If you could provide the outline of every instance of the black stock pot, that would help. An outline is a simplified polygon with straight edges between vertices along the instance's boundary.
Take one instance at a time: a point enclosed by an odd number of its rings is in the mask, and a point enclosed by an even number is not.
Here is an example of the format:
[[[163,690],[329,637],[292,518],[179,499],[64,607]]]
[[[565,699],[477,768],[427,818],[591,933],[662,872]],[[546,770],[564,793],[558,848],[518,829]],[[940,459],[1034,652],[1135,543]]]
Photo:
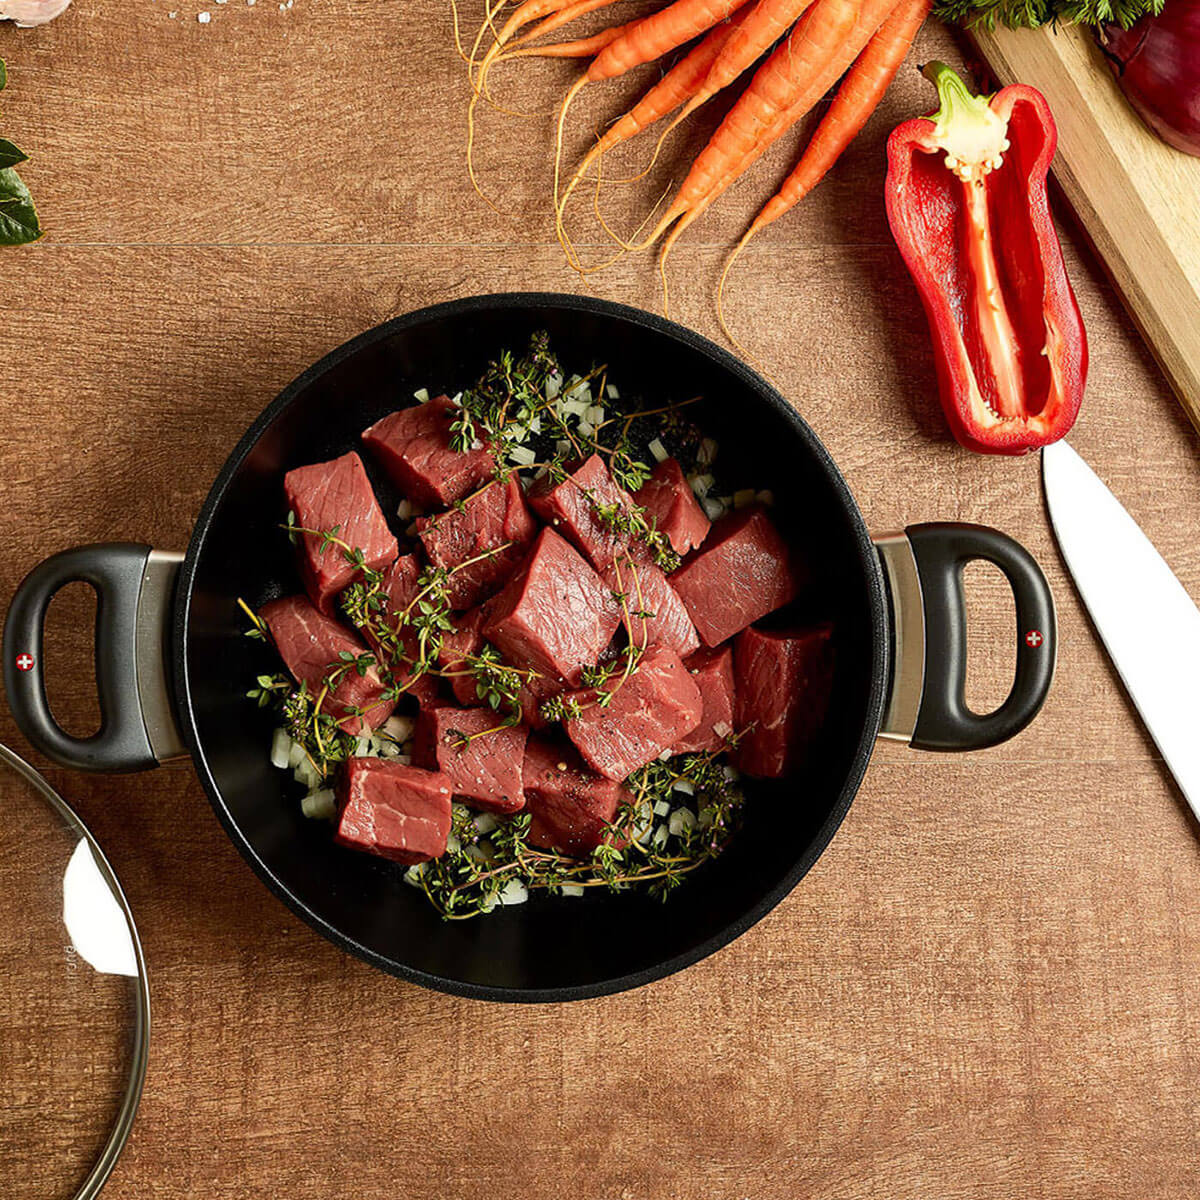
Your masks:
[[[499,1000],[566,1000],[628,989],[686,967],[731,941],[777,905],[813,865],[845,817],[878,737],[899,738],[925,750],[972,750],[1017,734],[1036,714],[1052,680],[1056,639],[1052,600],[1043,574],[1027,552],[999,531],[961,524],[918,524],[899,535],[873,540],[839,470],[815,435],[777,391],[727,352],[680,326],[634,309],[554,293],[482,296],[431,308],[382,324],[332,352],[290,384],[253,424],[224,464],[202,509],[185,556],[126,543],[65,550],[35,567],[12,599],[4,636],[4,677],[10,705],[27,739],[57,763],[87,771],[136,771],[188,753],[220,821],[245,858],[276,895],[330,940],[388,972],[447,992]],[[666,903],[631,892],[569,900],[546,896],[469,921],[444,922],[395,864],[336,846],[326,825],[303,818],[290,776],[269,763],[273,718],[244,698],[251,680],[270,663],[270,648],[245,637],[239,596],[255,605],[300,587],[288,540],[281,533],[284,471],[344,453],[378,417],[408,403],[419,386],[451,390],[469,383],[500,348],[523,345],[534,330],[548,329],[554,348],[568,365],[604,360],[627,389],[674,399],[703,395],[696,420],[721,443],[721,464],[730,477],[773,490],[782,531],[816,568],[812,610],[835,621],[838,665],[830,716],[803,777],[780,781],[749,780],[746,823],[725,854],[674,892]],[[104,722],[88,740],[69,737],[51,717],[41,673],[43,619],[56,590],[81,579],[99,593],[95,663]],[[965,619],[961,567],[977,557],[996,563],[1014,589],[1017,665],[1011,695],[994,713],[977,716],[964,704]]]

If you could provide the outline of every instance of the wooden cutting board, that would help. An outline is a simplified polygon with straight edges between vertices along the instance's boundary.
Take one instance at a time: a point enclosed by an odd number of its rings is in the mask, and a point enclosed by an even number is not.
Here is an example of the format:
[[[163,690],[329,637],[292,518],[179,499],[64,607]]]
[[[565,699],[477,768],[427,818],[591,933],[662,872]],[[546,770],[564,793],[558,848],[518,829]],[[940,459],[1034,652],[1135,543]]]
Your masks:
[[[976,31],[975,42],[1002,84],[1025,81],[1045,94],[1059,126],[1059,146],[1052,170],[1194,424],[1200,429],[1200,161],[1165,145],[1146,129],[1124,100],[1103,57],[1089,34],[1078,26],[1060,29]]]

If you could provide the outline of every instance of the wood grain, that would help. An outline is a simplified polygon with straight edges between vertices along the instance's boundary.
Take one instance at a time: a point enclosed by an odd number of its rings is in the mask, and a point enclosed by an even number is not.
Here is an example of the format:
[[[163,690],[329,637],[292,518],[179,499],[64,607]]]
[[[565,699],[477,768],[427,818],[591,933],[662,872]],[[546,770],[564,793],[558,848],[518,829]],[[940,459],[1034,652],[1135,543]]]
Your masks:
[[[186,764],[134,778],[82,777],[40,764],[91,825],[114,863],[138,918],[150,968],[155,1020],[148,1085],[133,1140],[105,1195],[117,1200],[523,1197],[529,1200],[791,1200],[795,1197],[984,1200],[1190,1199],[1197,1191],[1200,875],[1195,832],[1095,641],[1049,538],[1034,461],[998,461],[965,454],[947,436],[936,401],[927,330],[882,213],[882,143],[894,122],[928,107],[928,84],[908,70],[833,177],[747,251],[729,293],[732,325],[832,450],[876,531],[936,517],[989,522],[1021,538],[1046,567],[1059,604],[1059,677],[1042,717],[1015,741],[982,754],[944,758],[882,743],[846,825],[809,877],[771,916],[726,950],[683,974],[630,994],[571,1006],[501,1009],[426,992],[382,976],[318,938],[267,893],[227,841]],[[583,288],[563,262],[546,215],[548,122],[488,119],[482,177],[510,215],[495,215],[466,188],[460,151],[465,88],[441,0],[295,0],[295,7],[216,5],[207,27],[175,0],[81,1],[42,31],[0,30],[11,74],[3,131],[35,155],[27,171],[51,236],[27,252],[4,253],[0,600],[44,554],[80,542],[121,537],[181,548],[213,476],[246,424],[302,368],[360,329],[419,305],[483,290]],[[1193,592],[1200,596],[1196,438],[1066,212],[1067,258],[1093,344],[1089,396],[1072,441],[1117,491]],[[718,333],[710,297],[726,245],[786,164],[781,154],[680,245],[672,269],[674,314],[706,334]],[[973,584],[973,687],[995,696],[1010,668],[1011,610],[993,576]],[[89,651],[85,605],[73,599],[55,620],[59,710],[82,725],[95,712],[76,676]],[[660,303],[654,264],[631,256],[589,283],[599,294],[650,308]],[[533,68],[506,76],[502,94],[530,109],[549,109],[563,74]],[[654,190],[609,192],[611,218],[632,229]],[[913,59],[961,56],[944,31],[928,30]],[[606,239],[580,224],[580,242],[599,257]],[[5,712],[0,739],[29,752]],[[0,1087],[0,1124],[15,1118]]]
[[[1021,81],[1035,85],[1046,95],[1059,126],[1060,142],[1053,173],[1119,288],[1194,424],[1200,425],[1200,161],[1171,148],[1155,137],[1128,107],[1091,36],[1078,27],[1016,31],[1003,28],[977,31],[975,41],[1002,83]]]

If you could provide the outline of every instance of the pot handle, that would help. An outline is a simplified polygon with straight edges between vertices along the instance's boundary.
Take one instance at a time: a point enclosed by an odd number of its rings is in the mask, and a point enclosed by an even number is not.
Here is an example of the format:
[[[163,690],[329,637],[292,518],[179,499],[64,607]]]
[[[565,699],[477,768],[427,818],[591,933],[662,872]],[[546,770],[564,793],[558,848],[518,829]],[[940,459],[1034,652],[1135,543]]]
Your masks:
[[[892,691],[881,734],[927,750],[952,751],[987,748],[1015,736],[1035,717],[1046,697],[1053,677],[1056,654],[1056,623],[1052,596],[1043,572],[1029,553],[1009,536],[987,527],[960,523],[929,523],[907,527],[904,534],[877,540],[891,596],[894,636]],[[1016,609],[1017,660],[1013,686],[1006,700],[992,713],[978,714],[968,708],[965,699],[966,655],[966,615],[961,573],[968,561],[987,560],[1002,570],[1013,590]]]
[[[177,571],[183,556],[132,543],[107,543],[74,548],[54,555],[36,566],[19,585],[8,610],[3,639],[3,677],[9,705],[20,729],[36,748],[61,766],[90,771],[140,771],[186,752],[172,715],[166,665],[168,661],[166,639]],[[44,623],[49,603],[62,587],[71,582],[86,582],[96,593],[95,669],[102,724],[95,735],[80,739],[67,734],[53,717],[47,698],[43,673]]]

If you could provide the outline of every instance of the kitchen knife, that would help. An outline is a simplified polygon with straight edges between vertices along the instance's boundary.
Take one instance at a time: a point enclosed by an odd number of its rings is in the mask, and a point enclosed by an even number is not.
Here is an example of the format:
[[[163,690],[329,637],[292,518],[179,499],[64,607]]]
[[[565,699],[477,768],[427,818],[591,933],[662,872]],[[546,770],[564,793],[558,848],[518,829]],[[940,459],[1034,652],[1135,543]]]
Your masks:
[[[1190,807],[1200,819],[1200,611],[1139,526],[1087,464],[1064,440],[1042,450],[1043,486],[1052,527],[1063,556],[1102,641],[1140,715]]]

